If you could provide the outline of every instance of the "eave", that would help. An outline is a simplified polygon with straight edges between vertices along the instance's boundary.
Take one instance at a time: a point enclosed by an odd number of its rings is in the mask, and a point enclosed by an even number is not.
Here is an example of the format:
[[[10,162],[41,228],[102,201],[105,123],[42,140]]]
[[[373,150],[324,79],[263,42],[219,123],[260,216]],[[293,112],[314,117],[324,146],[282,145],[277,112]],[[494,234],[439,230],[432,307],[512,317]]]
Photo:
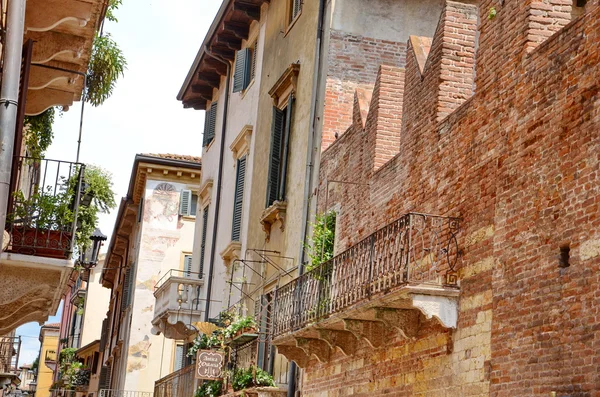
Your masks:
[[[199,110],[206,109],[207,102],[212,101],[213,88],[218,88],[221,77],[227,74],[227,65],[218,59],[233,62],[237,50],[241,49],[242,41],[247,39],[252,22],[260,20],[261,8],[264,3],[269,3],[269,0],[224,0],[194,61],[178,94],[177,99],[183,102],[184,108],[193,108]]]

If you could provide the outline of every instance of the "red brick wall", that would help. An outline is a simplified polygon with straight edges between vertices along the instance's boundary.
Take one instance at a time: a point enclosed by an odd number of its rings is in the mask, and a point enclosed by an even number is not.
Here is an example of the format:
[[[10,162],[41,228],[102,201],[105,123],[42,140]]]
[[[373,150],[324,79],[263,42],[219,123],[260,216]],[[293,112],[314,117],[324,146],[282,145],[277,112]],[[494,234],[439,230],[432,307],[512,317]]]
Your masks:
[[[405,62],[406,47],[405,43],[382,40],[355,35],[331,29],[330,35],[328,67],[324,109],[322,151],[335,141],[335,133],[342,134],[350,125],[352,121],[352,106],[354,93],[357,88],[372,89],[380,65],[397,66],[403,66]]]
[[[338,252],[407,212],[416,211],[463,217],[460,241],[463,255],[459,272],[461,290],[458,329],[450,333],[433,325],[421,331],[415,342],[391,341],[385,349],[364,349],[349,358],[338,352],[332,363],[311,366],[305,370],[304,389],[305,395],[381,395],[414,396],[427,394],[456,396],[489,395],[496,397],[565,395],[575,397],[600,396],[600,332],[597,321],[600,315],[600,110],[600,9],[588,5],[587,14],[542,43],[530,35],[534,26],[531,15],[541,5],[534,1],[506,0],[502,7],[498,1],[483,0],[480,7],[481,35],[477,60],[477,94],[466,102],[462,97],[450,115],[439,121],[439,86],[427,85],[430,71],[418,83],[419,64],[407,57],[403,120],[399,154],[374,172],[374,138],[370,111],[365,128],[358,121],[322,155],[319,207],[324,210],[325,180],[351,181],[362,185],[330,183],[328,206],[339,205]],[[439,29],[430,49],[428,63],[444,65],[447,53],[436,46],[448,32]],[[559,247],[570,246],[570,268],[558,268]],[[563,26],[562,11],[550,25]],[[498,7],[496,18],[487,18],[491,6]],[[360,121],[360,108],[355,100],[354,119]]]

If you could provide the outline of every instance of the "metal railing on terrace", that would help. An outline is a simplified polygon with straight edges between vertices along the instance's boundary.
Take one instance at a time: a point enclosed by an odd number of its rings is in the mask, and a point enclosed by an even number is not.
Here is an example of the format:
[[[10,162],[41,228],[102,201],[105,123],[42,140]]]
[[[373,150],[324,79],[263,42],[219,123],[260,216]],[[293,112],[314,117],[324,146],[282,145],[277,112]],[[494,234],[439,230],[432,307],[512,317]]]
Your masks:
[[[6,229],[11,237],[8,251],[21,254],[65,259],[69,259],[73,251],[75,232],[83,182],[84,164],[56,160],[21,157],[17,168],[13,170],[14,182],[9,200],[8,215]]]
[[[154,397],[170,397],[193,396],[195,391],[195,365],[189,365],[162,378],[155,382]],[[145,396],[122,396],[125,397],[147,397]],[[121,396],[104,396],[107,397],[123,397]]]
[[[289,283],[277,289],[275,293],[275,306],[273,316],[273,336],[277,336],[298,330],[378,294],[384,294],[393,288],[408,285],[427,285],[456,287],[456,275],[454,271],[459,255],[457,236],[459,229],[459,219],[418,213],[409,213],[379,230],[330,260],[303,274]]]

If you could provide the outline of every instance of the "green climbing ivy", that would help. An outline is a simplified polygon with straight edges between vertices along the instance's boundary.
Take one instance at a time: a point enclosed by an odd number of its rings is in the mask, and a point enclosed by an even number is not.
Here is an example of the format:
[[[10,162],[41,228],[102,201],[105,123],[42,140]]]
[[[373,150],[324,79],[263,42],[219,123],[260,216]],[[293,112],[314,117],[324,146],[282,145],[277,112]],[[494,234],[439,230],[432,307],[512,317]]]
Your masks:
[[[94,106],[99,106],[112,95],[115,86],[118,79],[123,76],[127,63],[125,57],[115,41],[111,37],[109,33],[103,36],[97,35],[94,40],[88,71],[86,95],[86,101]]]
[[[24,125],[26,129],[25,144],[27,151],[27,156],[35,158],[43,158],[46,151],[52,142],[54,136],[52,127],[55,115],[55,108],[52,107],[40,114],[35,116],[25,116]]]
[[[305,248],[311,262],[307,265],[307,271],[313,270],[315,268],[333,258],[335,238],[336,212],[334,211],[329,211],[322,214],[318,214],[313,225],[313,234]]]

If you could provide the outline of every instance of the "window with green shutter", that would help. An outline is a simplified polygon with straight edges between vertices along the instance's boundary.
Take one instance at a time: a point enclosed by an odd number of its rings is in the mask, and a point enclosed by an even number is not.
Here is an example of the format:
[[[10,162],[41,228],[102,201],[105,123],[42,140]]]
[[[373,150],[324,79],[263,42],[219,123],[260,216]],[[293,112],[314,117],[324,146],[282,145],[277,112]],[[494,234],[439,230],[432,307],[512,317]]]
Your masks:
[[[252,63],[252,52],[251,48],[244,48],[236,53],[235,67],[234,76],[233,88],[233,92],[240,92],[246,89],[251,81]]]
[[[184,255],[184,276],[187,278],[191,277],[192,269],[192,255]]]
[[[209,145],[213,140],[215,136],[216,123],[217,107],[217,102],[212,102],[210,109],[205,112],[205,120],[203,140],[203,146],[205,147]]]
[[[291,125],[292,110],[294,98],[290,94],[286,108],[282,109],[275,107],[273,109],[273,116],[271,136],[271,144],[269,162],[269,172],[267,184],[267,198],[266,207],[270,206],[276,201],[281,201],[285,200],[286,188],[286,181],[288,149]]]
[[[302,7],[303,0],[289,0],[290,2],[290,18],[289,22],[290,22],[294,21],[299,14],[300,14]]]
[[[243,201],[246,167],[246,156],[245,156],[237,160],[236,181],[234,199],[234,205],[232,227],[232,241],[240,241],[242,216]]]
[[[209,206],[207,206],[203,209],[202,232],[201,240],[200,255],[200,259],[199,278],[203,278],[203,273],[205,254],[206,249],[207,231],[208,218],[209,210]]]

